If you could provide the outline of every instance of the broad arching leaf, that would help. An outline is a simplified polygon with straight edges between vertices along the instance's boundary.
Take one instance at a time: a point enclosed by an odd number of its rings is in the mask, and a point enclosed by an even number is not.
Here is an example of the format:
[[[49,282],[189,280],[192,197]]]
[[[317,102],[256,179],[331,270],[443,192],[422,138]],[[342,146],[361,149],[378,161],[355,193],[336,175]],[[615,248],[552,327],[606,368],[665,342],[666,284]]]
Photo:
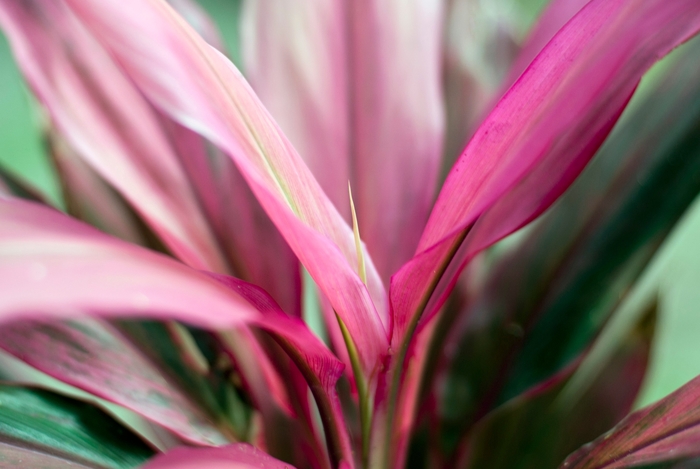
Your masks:
[[[208,138],[231,156],[263,207],[345,323],[359,351],[364,372],[369,376],[387,350],[390,324],[384,288],[364,249],[360,253],[367,262],[367,285],[363,283],[356,270],[358,260],[352,231],[326,196],[304,163],[232,63],[205,42],[161,0],[108,0],[68,0],[67,4],[116,60],[144,94],[165,113]]]
[[[65,318],[85,314],[118,317],[173,319],[208,329],[224,329],[243,324],[260,326],[276,337],[304,374],[321,408],[333,457],[337,460],[351,460],[350,443],[334,388],[344,366],[306,327],[301,320],[287,316],[267,293],[255,286],[233,278],[198,272],[172,259],[110,237],[48,208],[15,199],[0,199],[0,280],[7,289],[0,299],[0,321],[22,318]]]
[[[529,222],[551,205],[580,172],[602,143],[626,105],[643,73],[659,58],[700,31],[700,4],[694,0],[593,0],[559,31],[531,64],[482,124],[449,175],[435,205],[415,258],[392,278],[391,301],[395,317],[394,339],[400,341],[426,307],[428,316],[443,302],[465,263],[479,251]],[[464,248],[458,253],[469,227],[475,223]],[[440,281],[432,303],[428,303],[438,281]]]

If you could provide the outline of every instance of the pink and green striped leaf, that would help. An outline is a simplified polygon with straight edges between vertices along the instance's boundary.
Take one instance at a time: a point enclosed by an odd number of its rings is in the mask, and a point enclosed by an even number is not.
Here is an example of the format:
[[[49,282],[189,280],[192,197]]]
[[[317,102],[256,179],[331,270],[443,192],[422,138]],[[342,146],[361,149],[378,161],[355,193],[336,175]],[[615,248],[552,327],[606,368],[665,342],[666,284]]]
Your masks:
[[[700,142],[696,130],[700,122],[700,90],[696,87],[700,74],[698,41],[693,41],[666,79],[642,102],[637,105],[611,136],[586,171],[515,249],[496,264],[483,286],[451,326],[450,347],[454,347],[441,407],[446,428],[460,427],[463,432],[490,410],[564,369],[584,351],[605,325],[619,302],[633,286],[661,245],[700,192]]]
[[[223,444],[227,441],[212,417],[208,416],[179,389],[167,379],[159,368],[115,331],[106,324],[95,321],[83,321],[48,322],[26,321],[16,322],[0,327],[0,347],[35,368],[53,377],[106,400],[120,405],[168,429],[184,440],[194,444],[211,446]]]
[[[65,468],[116,469],[131,469],[143,463],[153,452],[146,445],[107,415],[93,406],[45,391],[2,384],[0,388],[0,468],[21,467],[31,469]]]
[[[559,468],[578,469],[614,469],[647,465],[652,466],[657,463],[672,463],[700,457],[700,378],[696,378],[660,401],[630,415],[609,432],[570,455]]]

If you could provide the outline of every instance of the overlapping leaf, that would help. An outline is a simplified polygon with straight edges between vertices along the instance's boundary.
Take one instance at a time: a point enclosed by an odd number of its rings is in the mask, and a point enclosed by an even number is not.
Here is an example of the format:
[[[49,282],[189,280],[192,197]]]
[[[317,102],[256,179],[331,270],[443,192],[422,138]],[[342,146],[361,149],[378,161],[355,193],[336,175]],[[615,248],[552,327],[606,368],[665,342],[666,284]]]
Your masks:
[[[348,2],[262,0],[246,4],[244,46],[245,71],[253,87],[310,167],[321,186],[346,219],[351,220],[346,185],[351,182],[362,236],[384,282],[413,254],[434,195],[442,139],[443,115],[440,91],[440,43],[442,3],[422,0],[368,0]]]
[[[641,316],[635,327],[622,338],[605,362],[598,365],[598,369],[586,369],[590,380],[574,383],[577,377],[576,370],[572,367],[531,392],[522,395],[493,412],[474,428],[462,450],[461,467],[477,468],[486,467],[494,469],[503,468],[515,469],[522,468],[555,469],[575,448],[610,429],[629,413],[645,377],[656,320],[656,304],[654,300]],[[579,388],[572,391],[572,386]]]
[[[86,313],[112,316],[175,319],[209,329],[221,329],[243,324],[256,324],[269,331],[285,345],[285,350],[305,374],[325,416],[334,458],[349,460],[350,446],[333,388],[342,371],[342,365],[299,320],[286,316],[269,296],[252,285],[227,277],[216,280],[165,257],[111,238],[47,208],[14,199],[0,199],[0,216],[4,220],[0,230],[0,278],[7,292],[0,300],[0,318],[4,321],[17,318],[48,317],[64,318]]]
[[[131,0],[127,3],[114,1],[70,0],[70,7],[114,56],[123,68],[150,100],[180,122],[198,131],[226,150],[234,160],[264,208],[331,302],[347,326],[359,350],[364,370],[368,373],[377,366],[378,359],[386,350],[389,324],[383,287],[369,261],[368,266],[368,287],[364,285],[355,271],[357,260],[352,232],[324,194],[316,181],[233,65],[192,31],[167,5],[157,0]]]
[[[516,251],[502,260],[480,293],[465,310],[457,335],[459,345],[454,354],[448,380],[447,399],[443,404],[444,418],[461,428],[467,428],[491,409],[562,370],[586,348],[604,325],[615,306],[630,288],[668,234],[700,191],[700,141],[697,136],[700,119],[700,97],[696,85],[700,70],[697,65],[697,48],[695,42],[677,69],[635,112],[608,141],[592,165]]]
[[[578,13],[543,50],[504,97],[481,126],[448,177],[422,238],[417,256],[392,279],[391,301],[395,316],[395,338],[399,339],[422,312],[441,276],[443,281],[427,313],[432,313],[443,301],[464,263],[480,250],[525,224],[541,213],[563,192],[601,144],[629,99],[641,75],[657,58],[695,34],[700,27],[700,4],[690,0],[670,3],[658,0],[594,0]],[[468,229],[478,220],[465,245],[449,269],[448,264],[460,247]]]
[[[444,28],[443,89],[446,117],[445,149],[443,153],[442,166],[444,178],[459,156],[479,122],[494,100],[503,80],[519,50],[517,39],[519,27],[517,13],[513,11],[517,2],[510,0],[450,0],[446,2]]]
[[[546,45],[567,22],[587,4],[591,0],[551,0],[533,27],[508,72],[508,74],[502,85],[504,93],[515,82]]]
[[[193,443],[208,445],[218,445],[226,442],[226,438],[216,427],[215,423],[194,404],[175,386],[166,379],[158,368],[131,345],[106,325],[93,321],[48,323],[36,322],[13,323],[0,328],[0,347],[36,368],[60,380],[129,409],[169,429],[182,438]]]
[[[101,47],[62,2],[4,0],[0,5],[0,23],[11,41],[14,53],[31,87],[48,110],[57,127],[66,140],[97,172],[126,198],[179,258],[195,267],[227,271],[215,241],[202,216],[186,177],[157,121],[155,113]]]
[[[89,405],[43,391],[5,385],[0,385],[0,467],[9,469],[15,461],[22,467],[35,468],[52,468],[67,467],[101,469],[131,469],[144,462],[153,453],[147,446],[101,411]]]

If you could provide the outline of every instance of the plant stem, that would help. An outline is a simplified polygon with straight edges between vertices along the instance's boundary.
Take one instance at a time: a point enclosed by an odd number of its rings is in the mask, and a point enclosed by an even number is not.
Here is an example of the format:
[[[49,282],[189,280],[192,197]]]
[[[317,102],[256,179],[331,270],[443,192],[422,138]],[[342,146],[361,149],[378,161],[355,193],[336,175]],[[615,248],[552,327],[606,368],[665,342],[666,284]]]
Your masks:
[[[339,468],[342,461],[349,469],[353,469],[355,465],[352,448],[340,405],[334,388],[323,382],[319,376],[309,367],[304,358],[297,349],[284,338],[273,334],[276,341],[295,363],[306,380],[317,404],[323,425],[329,450],[332,467]]]
[[[346,326],[336,312],[336,317],[340,327],[350,359],[358,391],[359,404],[360,408],[360,415],[362,446],[362,468],[366,469],[368,465],[370,437],[372,417],[372,409],[367,382],[361,368],[357,349]]]
[[[430,278],[428,285],[415,310],[412,315],[391,369],[391,384],[387,402],[387,416],[385,432],[383,467],[389,469],[394,445],[394,433],[396,413],[406,357],[414,335],[420,320],[428,303],[447,268],[462,244],[471,228],[471,225],[456,236],[449,248],[441,263]]]

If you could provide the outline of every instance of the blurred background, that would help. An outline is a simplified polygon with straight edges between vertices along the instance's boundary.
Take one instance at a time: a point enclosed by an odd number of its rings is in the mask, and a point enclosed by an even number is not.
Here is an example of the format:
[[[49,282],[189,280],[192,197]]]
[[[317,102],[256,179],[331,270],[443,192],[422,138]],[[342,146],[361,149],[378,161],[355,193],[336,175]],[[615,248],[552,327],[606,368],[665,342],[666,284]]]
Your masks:
[[[696,201],[676,228],[622,308],[633,311],[636,305],[655,292],[660,291],[660,315],[652,356],[652,360],[643,391],[636,406],[643,406],[669,393],[700,373],[700,202]],[[30,182],[49,196],[51,200],[59,203],[59,189],[40,137],[39,128],[42,118],[23,82],[13,61],[6,39],[0,34],[0,164],[20,178]],[[240,0],[199,0],[219,25],[235,62],[240,63],[236,23],[240,10]],[[513,0],[513,14],[517,16],[518,25],[525,32],[547,0]]]

